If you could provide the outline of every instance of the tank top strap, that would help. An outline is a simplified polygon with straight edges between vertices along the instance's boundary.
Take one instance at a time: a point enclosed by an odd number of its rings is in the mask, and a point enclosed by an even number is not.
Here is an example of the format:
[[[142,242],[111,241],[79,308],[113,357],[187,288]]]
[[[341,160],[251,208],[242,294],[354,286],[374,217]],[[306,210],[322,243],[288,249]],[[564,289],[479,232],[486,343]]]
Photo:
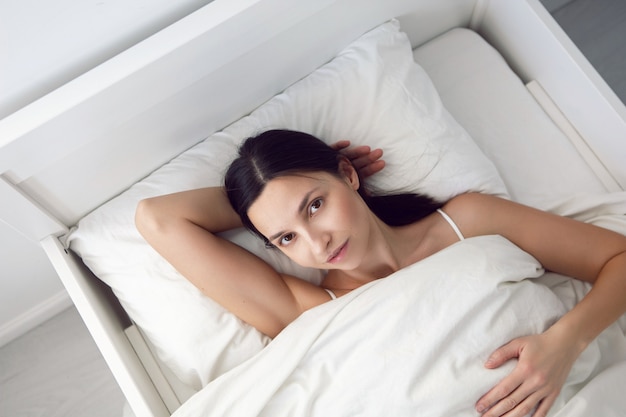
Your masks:
[[[335,300],[337,298],[333,291],[329,289],[324,288],[326,289],[325,290],[330,296],[332,300]]]
[[[465,239],[463,235],[458,227],[455,223],[443,210],[439,209],[437,209],[437,211],[448,223],[452,228],[460,240],[464,240]]]

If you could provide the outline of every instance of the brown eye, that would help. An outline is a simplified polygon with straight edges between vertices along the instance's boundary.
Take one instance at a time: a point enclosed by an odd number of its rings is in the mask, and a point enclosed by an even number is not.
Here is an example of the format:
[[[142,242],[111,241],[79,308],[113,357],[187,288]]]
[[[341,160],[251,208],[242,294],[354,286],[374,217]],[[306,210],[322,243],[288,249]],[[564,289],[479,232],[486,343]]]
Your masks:
[[[285,246],[287,245],[293,240],[294,236],[292,233],[291,233],[284,235],[280,240],[280,244],[281,246]]]
[[[311,203],[309,212],[311,216],[312,215],[315,214],[316,211],[322,206],[323,202],[321,198],[318,198]]]

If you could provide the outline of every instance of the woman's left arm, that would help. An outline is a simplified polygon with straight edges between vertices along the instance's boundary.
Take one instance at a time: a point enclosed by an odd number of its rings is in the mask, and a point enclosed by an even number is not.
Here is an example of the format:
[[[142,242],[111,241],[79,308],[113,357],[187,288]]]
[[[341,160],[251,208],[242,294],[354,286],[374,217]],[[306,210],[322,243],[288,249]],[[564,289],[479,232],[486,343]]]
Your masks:
[[[626,312],[626,237],[608,230],[537,210],[495,197],[477,194],[466,194],[453,199],[446,205],[445,210],[455,221],[466,237],[490,234],[502,235],[537,259],[546,269],[592,283],[592,289],[576,306],[542,334],[515,339],[494,352],[484,366],[495,369],[514,357],[519,359],[513,372],[482,397],[476,404],[476,409],[485,417],[504,416],[511,417],[524,416],[535,410],[534,416],[545,416],[558,395],[576,359],[593,339]]]

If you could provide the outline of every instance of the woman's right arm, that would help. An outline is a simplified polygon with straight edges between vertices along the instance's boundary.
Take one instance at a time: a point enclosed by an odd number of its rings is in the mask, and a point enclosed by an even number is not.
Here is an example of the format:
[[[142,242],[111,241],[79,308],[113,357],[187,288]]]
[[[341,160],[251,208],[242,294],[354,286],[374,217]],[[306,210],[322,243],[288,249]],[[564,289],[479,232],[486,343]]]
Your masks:
[[[147,242],[202,292],[268,336],[273,337],[305,310],[327,301],[328,297],[324,290],[305,281],[280,274],[264,261],[242,248],[216,235],[217,233],[241,227],[239,216],[233,211],[222,186],[181,192],[142,200],[137,208],[135,221],[138,229]]]

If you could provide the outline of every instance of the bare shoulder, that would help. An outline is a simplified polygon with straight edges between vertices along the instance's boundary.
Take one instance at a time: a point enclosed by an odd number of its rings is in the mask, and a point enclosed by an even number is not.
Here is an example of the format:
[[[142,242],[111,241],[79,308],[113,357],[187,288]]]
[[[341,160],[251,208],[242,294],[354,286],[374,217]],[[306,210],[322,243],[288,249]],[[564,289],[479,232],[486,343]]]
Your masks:
[[[571,220],[549,213],[506,199],[491,195],[478,193],[468,193],[457,196],[446,203],[443,209],[456,223],[466,237],[493,234],[500,234],[516,242],[521,237],[530,237],[529,235],[543,234],[538,232],[550,230],[556,231],[561,228],[572,225]]]
[[[502,198],[490,195],[478,193],[466,193],[455,197],[447,202],[444,206],[443,209],[454,221],[466,237],[489,234],[498,234],[497,220],[500,218],[508,218],[515,211],[520,209],[523,211],[528,208],[516,204]]]
[[[300,308],[300,313],[324,303],[330,300],[330,296],[323,287],[315,285],[305,280],[285,274],[281,274],[282,278],[291,291],[297,302]]]
[[[442,208],[455,222],[465,237],[470,237],[490,234],[503,236],[538,259],[547,269],[587,281],[593,282],[603,265],[618,254],[626,251],[626,237],[611,231],[527,206],[508,200],[484,194],[470,193],[453,198]]]
[[[486,208],[495,204],[510,203],[510,201],[503,198],[492,195],[474,192],[470,192],[461,194],[449,200],[444,206],[447,210],[467,210],[472,211],[478,208]]]

